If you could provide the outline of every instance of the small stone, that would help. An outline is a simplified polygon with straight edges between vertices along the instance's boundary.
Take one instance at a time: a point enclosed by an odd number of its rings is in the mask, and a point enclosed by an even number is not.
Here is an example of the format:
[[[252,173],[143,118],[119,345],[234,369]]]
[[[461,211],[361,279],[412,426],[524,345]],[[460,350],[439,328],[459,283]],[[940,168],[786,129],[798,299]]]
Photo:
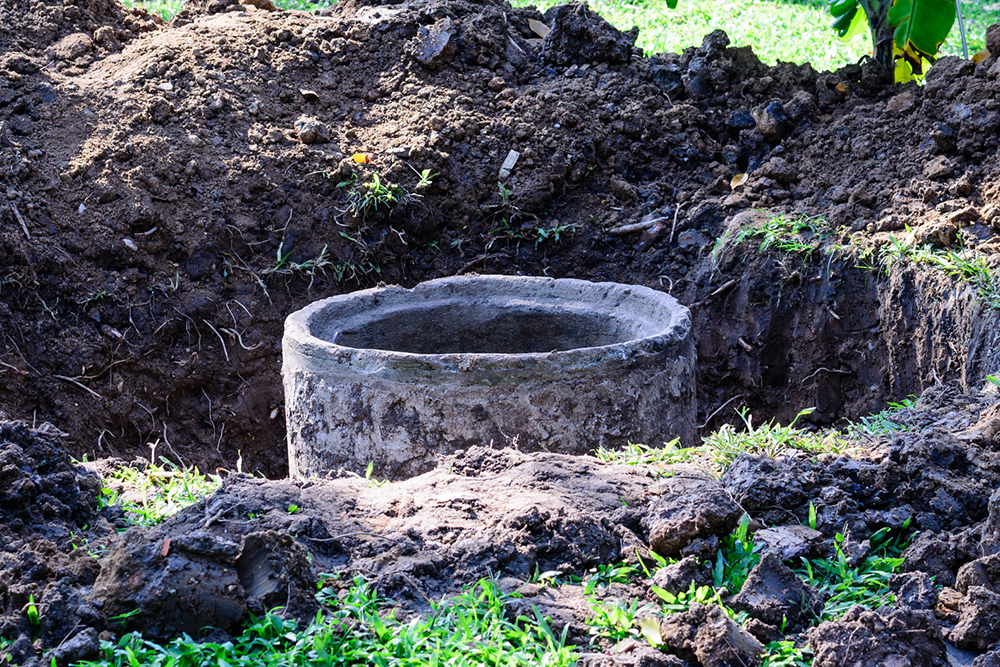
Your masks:
[[[923,175],[929,179],[935,180],[947,178],[954,174],[954,167],[950,159],[944,156],[940,156],[925,164]]]
[[[436,67],[444,65],[453,58],[456,50],[455,38],[457,31],[449,17],[445,17],[430,26],[420,26],[412,50],[413,55],[418,61],[427,66]]]
[[[771,101],[767,105],[753,109],[752,114],[758,130],[771,142],[779,141],[791,131],[792,125],[785,114],[783,106],[780,101]]]
[[[754,543],[762,546],[762,551],[767,552],[772,551],[776,553],[785,561],[790,561],[809,554],[820,545],[823,539],[823,533],[805,526],[795,525],[788,525],[759,530],[754,535]]]
[[[738,665],[759,665],[759,657],[764,651],[763,645],[753,636],[728,617],[718,605],[706,606],[692,602],[688,611],[669,615],[661,625],[660,632],[666,646],[685,662],[699,664],[703,667],[734,667]]]
[[[92,51],[94,43],[90,36],[81,32],[68,35],[52,46],[46,51],[49,57],[56,60],[71,61]]]
[[[923,245],[930,244],[937,247],[944,248],[952,246],[955,242],[957,238],[958,226],[954,223],[943,220],[937,220],[924,223],[914,228],[912,233],[914,241],[918,246]]]
[[[709,238],[697,230],[684,230],[678,236],[678,247],[682,250],[694,249],[698,250],[711,242]]]
[[[797,628],[808,623],[813,617],[819,617],[823,610],[823,603],[817,591],[803,583],[795,573],[783,563],[780,556],[773,552],[767,552],[749,574],[740,592],[729,601],[734,609],[742,610],[761,621],[770,625],[781,626],[787,623],[790,628]]]
[[[299,141],[304,144],[325,143],[330,142],[330,132],[326,125],[319,121],[316,117],[303,115],[296,120],[294,126],[297,133]]]
[[[1000,595],[982,586],[973,586],[962,601],[959,621],[948,637],[959,648],[978,651],[984,651],[1000,639]]]
[[[895,115],[900,115],[913,109],[916,105],[913,93],[908,91],[897,95],[891,98],[886,105],[886,112]]]

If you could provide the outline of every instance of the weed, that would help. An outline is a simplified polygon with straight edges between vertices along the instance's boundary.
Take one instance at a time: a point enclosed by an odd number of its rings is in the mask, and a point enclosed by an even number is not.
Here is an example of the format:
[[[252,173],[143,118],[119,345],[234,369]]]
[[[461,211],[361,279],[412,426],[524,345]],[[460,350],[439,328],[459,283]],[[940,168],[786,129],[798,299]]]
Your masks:
[[[813,652],[807,647],[797,647],[793,641],[789,640],[771,642],[766,645],[763,660],[761,667],[808,667],[812,664]]]
[[[886,270],[894,265],[908,260],[916,264],[927,264],[948,276],[956,278],[971,285],[980,300],[992,309],[1000,310],[1000,276],[987,262],[983,256],[971,251],[936,250],[930,245],[917,246],[909,240],[891,235],[887,243],[880,248],[881,264]]]
[[[222,484],[219,475],[203,475],[197,467],[181,468],[162,457],[163,465],[151,464],[142,470],[126,467],[119,468],[110,477],[122,485],[127,492],[126,496],[141,495],[139,500],[124,500],[119,491],[106,488],[102,489],[99,503],[112,504],[119,500],[129,522],[138,525],[154,525],[214,492]]]
[[[759,547],[755,547],[748,536],[749,516],[744,516],[735,532],[722,538],[717,552],[715,564],[713,568],[713,583],[718,588],[723,588],[732,593],[736,593],[740,591],[750,571],[760,561]]]
[[[986,378],[987,381],[995,386],[1000,387],[1000,378],[998,378],[992,375],[988,375]]]
[[[349,211],[358,218],[364,221],[371,215],[381,210],[388,211],[398,205],[405,205],[417,199],[422,198],[420,194],[410,192],[401,186],[381,177],[377,173],[373,173],[369,181],[359,184],[356,175],[349,180],[338,183],[338,188],[347,188],[346,195]],[[421,176],[421,184],[425,178]],[[428,179],[427,185],[431,184]]]
[[[550,239],[555,242],[558,242],[563,234],[574,231],[577,227],[577,223],[571,223],[563,225],[557,226],[548,229],[540,227],[535,228],[535,240],[534,244],[536,248],[544,241]]]
[[[301,509],[298,505],[294,504],[290,504],[287,508],[287,512],[290,514],[297,514]]]
[[[737,233],[734,243],[738,245],[748,239],[760,239],[759,250],[764,251],[772,248],[785,252],[800,254],[807,257],[815,250],[820,248],[821,242],[833,234],[825,218],[800,215],[790,219],[782,214],[761,223],[744,228]]]
[[[812,413],[815,408],[808,408],[801,411],[789,425],[783,426],[772,420],[758,427],[754,426],[746,408],[737,411],[746,428],[740,433],[730,424],[724,425],[717,431],[704,438],[704,447],[708,450],[720,472],[724,472],[741,453],[776,458],[787,449],[797,449],[813,453],[821,453],[825,452],[840,453],[846,444],[835,433],[817,434],[795,426],[799,418]]]
[[[904,426],[892,421],[893,417],[902,410],[912,408],[916,405],[916,396],[911,395],[899,402],[890,402],[887,408],[880,412],[866,417],[861,417],[858,422],[853,422],[848,425],[845,435],[850,438],[860,438],[866,436],[873,436],[910,430],[910,427]]]
[[[593,453],[601,462],[619,464],[632,465],[667,464],[687,462],[689,449],[679,447],[679,439],[674,439],[660,448],[655,448],[639,443],[628,443],[624,449],[616,450],[610,450],[600,446]]]
[[[818,522],[817,513],[815,506],[811,500],[809,504],[808,517],[808,525],[811,530],[816,530]]]
[[[640,635],[639,615],[648,615],[656,610],[655,606],[649,604],[639,607],[637,599],[628,602],[615,598],[601,601],[590,600],[590,604],[593,614],[585,622],[590,628],[591,641],[593,645],[598,639],[602,639],[613,642],[617,642],[629,637]]]
[[[912,538],[908,531],[910,521],[908,519],[897,532],[884,527],[870,537],[871,552],[861,564],[852,567],[841,547],[846,537],[838,533],[835,538],[836,557],[831,560],[802,558],[802,566],[795,571],[806,583],[816,588],[828,597],[822,616],[822,620],[836,619],[857,604],[871,609],[894,602],[894,596],[888,588],[889,579],[903,563],[902,553]]]
[[[667,614],[688,611],[692,603],[697,603],[703,605],[710,605],[714,604],[720,606],[727,615],[736,622],[742,625],[749,617],[746,612],[737,612],[727,606],[723,603],[720,591],[710,586],[698,586],[692,581],[688,590],[679,592],[675,595],[657,586],[651,586],[652,592],[662,600],[661,608],[662,612]]]
[[[505,608],[511,596],[499,592],[493,580],[482,580],[457,596],[433,605],[427,617],[416,617],[405,623],[396,620],[393,613],[380,615],[380,608],[388,602],[363,580],[357,579],[340,595],[319,596],[326,607],[304,628],[273,613],[253,619],[242,634],[226,643],[198,642],[185,634],[166,645],[156,644],[135,633],[125,635],[117,642],[102,641],[103,660],[78,663],[78,667],[198,667],[209,664],[236,667],[268,666],[285,667],[370,665],[404,667],[445,664],[568,667],[576,661],[577,649],[566,645],[565,634],[557,635],[544,617],[509,619]]]
[[[559,587],[565,584],[578,584],[583,581],[579,576],[571,574],[565,575],[558,571],[554,570],[541,572],[536,564],[535,570],[529,579],[529,582],[539,584],[545,586]]]
[[[627,583],[638,575],[639,571],[638,566],[627,563],[622,563],[618,564],[601,564],[596,567],[591,569],[591,575],[587,578],[584,590],[584,595],[590,595],[599,587],[605,588],[609,587],[612,583]]]
[[[40,625],[41,616],[32,593],[29,597],[29,601],[24,610],[27,619],[32,627],[37,629]]]

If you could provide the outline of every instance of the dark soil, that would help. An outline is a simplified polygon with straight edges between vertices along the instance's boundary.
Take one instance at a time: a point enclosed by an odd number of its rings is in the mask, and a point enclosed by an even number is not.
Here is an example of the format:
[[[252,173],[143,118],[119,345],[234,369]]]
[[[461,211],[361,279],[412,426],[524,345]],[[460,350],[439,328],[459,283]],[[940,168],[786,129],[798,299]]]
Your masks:
[[[375,491],[355,478],[302,485],[233,475],[219,494],[157,529],[133,530],[97,568],[72,535],[100,543],[116,516],[96,514],[95,479],[69,465],[67,457],[148,456],[150,443],[174,461],[209,469],[237,467],[278,479],[286,474],[279,345],[285,315],[313,300],[383,282],[405,284],[465,272],[520,273],[637,283],[669,291],[692,308],[699,356],[699,424],[715,429],[744,404],[759,418],[790,419],[810,405],[814,424],[837,424],[922,390],[921,406],[902,417],[919,431],[883,438],[860,457],[740,459],[722,483],[741,508],[768,525],[802,524],[810,501],[818,507],[825,541],[846,527],[859,538],[910,517],[921,531],[905,567],[943,584],[932,629],[925,613],[844,619],[851,627],[816,630],[816,643],[910,622],[918,639],[902,655],[937,659],[921,642],[949,641],[981,653],[997,641],[986,631],[1000,606],[991,574],[962,589],[958,568],[993,553],[1000,542],[1000,499],[989,500],[999,472],[995,396],[977,393],[986,374],[1000,369],[1000,325],[968,284],[906,263],[887,270],[863,268],[892,231],[944,249],[975,248],[995,270],[1000,263],[1000,66],[995,53],[977,65],[946,57],[932,67],[925,86],[892,86],[872,64],[818,74],[807,65],[767,67],[717,31],[683,54],[643,55],[619,32],[579,5],[542,14],[496,1],[435,0],[384,6],[346,0],[318,16],[220,0],[193,3],[170,24],[107,0],[0,0],[0,405],[20,426],[2,426],[0,630],[17,662],[58,645],[62,663],[92,651],[108,617],[134,604],[149,612],[132,622],[153,635],[169,635],[199,617],[233,630],[246,612],[286,603],[303,615],[313,604],[305,592],[322,565],[366,573],[388,592],[417,606],[491,570],[522,581],[536,568],[575,570],[628,556],[649,543],[655,491],[644,472],[604,468],[592,460],[472,450],[445,470]],[[809,256],[718,244],[749,222],[778,213],[826,216],[834,232]],[[401,188],[396,201],[363,207],[351,199],[374,175]],[[168,602],[157,591],[172,590],[163,561],[211,584]],[[510,510],[510,491],[492,490],[487,478],[519,484],[529,502]],[[40,629],[31,627],[23,610],[32,595],[47,610]],[[655,218],[643,234],[609,234],[609,228]],[[541,44],[527,24],[530,17],[554,27]],[[927,586],[912,578],[906,598],[926,602]],[[696,632],[680,652],[701,662]],[[844,652],[817,648],[817,660],[841,660]],[[509,175],[499,171],[512,149],[520,155]],[[750,174],[744,186],[729,187],[737,173]],[[127,582],[159,582],[140,592]],[[433,184],[417,188],[425,169]]]

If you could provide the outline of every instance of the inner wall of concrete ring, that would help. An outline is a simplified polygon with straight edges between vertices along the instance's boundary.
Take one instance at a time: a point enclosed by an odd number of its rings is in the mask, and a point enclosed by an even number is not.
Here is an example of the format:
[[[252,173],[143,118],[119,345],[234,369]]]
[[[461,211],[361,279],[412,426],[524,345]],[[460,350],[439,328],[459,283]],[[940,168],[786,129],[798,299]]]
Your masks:
[[[668,295],[647,288],[563,279],[478,276],[429,281],[409,290],[397,287],[367,290],[320,301],[288,317],[283,343],[285,392],[290,474],[300,479],[342,469],[362,474],[372,462],[376,477],[402,480],[434,468],[442,456],[477,445],[585,455],[600,447],[619,449],[631,442],[658,446],[677,437],[683,445],[696,444],[695,354],[689,311]],[[356,329],[370,307],[396,308],[407,301],[419,306],[441,299],[466,298],[475,303],[530,300],[536,309],[571,299],[578,310],[582,302],[603,316],[613,307],[615,318],[628,318],[632,308],[638,321],[659,308],[669,326],[657,336],[591,348],[528,354],[464,354],[424,355],[336,345],[337,326],[328,322],[342,316]],[[312,335],[319,328],[322,339]]]

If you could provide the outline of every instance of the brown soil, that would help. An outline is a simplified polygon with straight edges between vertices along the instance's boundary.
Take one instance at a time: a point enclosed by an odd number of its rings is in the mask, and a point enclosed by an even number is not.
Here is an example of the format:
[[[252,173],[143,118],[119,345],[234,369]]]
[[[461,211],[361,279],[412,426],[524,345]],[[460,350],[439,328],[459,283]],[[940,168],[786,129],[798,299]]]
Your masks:
[[[879,443],[866,478],[850,463],[742,461],[724,482],[745,509],[769,522],[784,523],[820,497],[825,524],[874,530],[912,512],[928,537],[918,570],[953,579],[959,566],[982,555],[964,535],[986,520],[995,438],[975,421],[991,399],[975,393],[986,373],[1000,369],[1000,326],[966,283],[903,265],[884,272],[865,269],[862,253],[909,227],[917,240],[945,248],[976,248],[995,269],[1000,263],[998,56],[975,65],[947,57],[931,68],[925,87],[888,85],[875,66],[850,66],[831,74],[785,63],[771,69],[717,32],[686,53],[643,56],[624,35],[579,5],[542,14],[496,1],[440,0],[382,6],[346,0],[317,16],[222,0],[194,3],[169,25],[108,0],[1,0],[0,20],[0,407],[13,418],[67,431],[66,447],[76,457],[148,456],[150,443],[173,460],[210,469],[236,466],[277,479],[287,473],[280,375],[282,318],[312,300],[384,282],[404,284],[466,272],[521,273],[638,283],[669,291],[692,308],[699,354],[700,423],[715,429],[742,403],[761,417],[789,418],[812,404],[814,424],[834,424],[946,381],[950,413],[928,407],[911,418],[950,435]],[[426,568],[435,593],[495,565],[520,578],[537,561],[575,568],[622,555],[623,534],[647,541],[640,514],[599,520],[604,537],[563,535],[555,525],[550,551],[523,555],[517,542],[465,572],[447,558]],[[716,244],[753,218],[755,211],[827,216],[836,233],[809,256]],[[195,544],[188,551],[230,570],[247,592],[230,615],[273,601],[240,578],[242,554],[294,549],[270,532],[301,535],[286,525],[265,525],[248,548],[246,530],[226,538],[232,545]],[[25,637],[22,581],[44,586],[52,576],[15,574],[0,582],[1,637]],[[374,176],[402,187],[410,200],[360,209],[350,199]],[[235,499],[306,491],[236,477],[227,488]],[[60,496],[62,532],[93,525]],[[608,229],[646,217],[662,219],[641,235],[611,235]],[[342,566],[379,549],[331,542]],[[530,17],[555,27],[541,44],[527,24]],[[57,578],[68,585],[90,585],[90,570]],[[509,176],[499,170],[512,149],[521,155]],[[750,173],[746,184],[732,191],[729,182],[736,173]],[[299,570],[276,575],[290,582],[308,578]],[[417,188],[422,170],[434,175],[430,187]],[[970,588],[992,605],[988,586]],[[55,551],[65,554],[69,544],[60,532]],[[870,631],[875,619],[852,619]],[[38,648],[59,644],[46,634]]]

